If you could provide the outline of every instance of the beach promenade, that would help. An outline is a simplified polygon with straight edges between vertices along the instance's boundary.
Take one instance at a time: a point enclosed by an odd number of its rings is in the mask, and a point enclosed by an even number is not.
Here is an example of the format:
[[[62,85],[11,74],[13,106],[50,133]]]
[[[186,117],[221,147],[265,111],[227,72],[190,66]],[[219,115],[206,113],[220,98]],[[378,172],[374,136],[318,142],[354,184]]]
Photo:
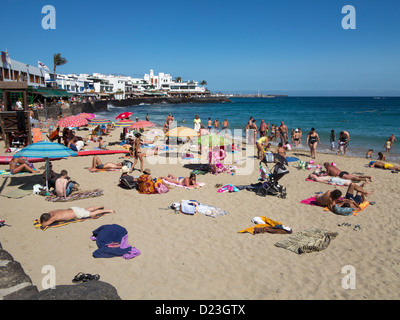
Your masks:
[[[52,161],[54,171],[67,170],[70,177],[79,183],[80,190],[102,189],[104,195],[67,202],[50,202],[40,195],[28,194],[20,198],[6,197],[13,191],[32,188],[34,184],[42,184],[43,163],[34,163],[39,173],[2,176],[0,191],[1,216],[10,226],[0,227],[0,243],[22,266],[39,290],[43,290],[44,266],[54,266],[57,285],[70,284],[75,275],[81,272],[100,275],[101,279],[115,287],[121,299],[170,300],[263,300],[288,299],[355,300],[400,299],[399,268],[399,225],[398,212],[400,200],[398,189],[400,175],[387,170],[366,167],[367,159],[338,156],[334,154],[317,153],[315,164],[335,163],[337,167],[348,172],[372,176],[372,181],[364,186],[366,190],[375,192],[366,198],[370,203],[355,215],[345,216],[325,211],[323,207],[304,204],[300,201],[330,190],[339,189],[345,194],[346,188],[305,180],[312,171],[297,168],[298,161],[291,162],[286,166],[289,171],[279,182],[288,191],[285,199],[269,195],[262,197],[251,191],[219,192],[215,184],[241,186],[257,183],[260,175],[255,146],[242,145],[245,149],[231,155],[236,171],[231,174],[226,173],[197,175],[197,182],[204,183],[202,187],[194,190],[173,186],[168,193],[147,195],[118,186],[121,171],[92,172],[87,169],[92,164],[92,157],[82,156]],[[102,225],[118,224],[127,230],[130,245],[140,250],[140,255],[129,260],[121,257],[105,258],[94,258],[92,254],[98,248],[95,241],[91,240],[92,232]],[[42,213],[74,206],[85,208],[100,205],[116,211],[98,218],[43,230],[35,228],[34,222]],[[178,177],[186,177],[198,165],[195,160],[181,159],[186,147],[181,145],[176,155],[167,158],[163,150],[157,155],[145,157],[144,168],[149,168],[153,178],[174,174]],[[299,254],[275,244],[309,229],[323,230],[333,235],[323,250]],[[200,212],[194,215],[179,214],[170,208],[171,204],[189,199],[223,209],[227,214],[210,217]],[[255,217],[263,217],[280,222],[292,230],[291,234],[266,232],[255,234],[240,231],[256,225],[251,221]],[[310,161],[309,152],[294,149],[286,154],[303,161]],[[102,162],[121,162],[122,154],[99,155]],[[104,138],[107,144],[119,140],[121,128],[117,128]],[[98,145],[89,141],[84,149],[91,150]],[[139,162],[131,175],[140,177]],[[112,145],[107,148],[120,150],[120,146]],[[1,165],[0,170],[8,169],[8,165]],[[10,155],[5,153],[2,146],[0,155]]]

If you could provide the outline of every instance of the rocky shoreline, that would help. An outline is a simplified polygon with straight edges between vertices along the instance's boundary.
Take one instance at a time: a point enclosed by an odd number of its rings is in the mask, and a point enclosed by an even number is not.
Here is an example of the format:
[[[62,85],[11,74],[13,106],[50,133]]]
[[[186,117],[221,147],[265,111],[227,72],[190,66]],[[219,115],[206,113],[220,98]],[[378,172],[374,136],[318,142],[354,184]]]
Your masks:
[[[56,286],[56,289],[48,289],[41,291],[38,290],[37,286],[33,285],[31,278],[27,275],[19,262],[15,261],[11,254],[3,249],[0,242],[0,300],[121,300],[115,288],[110,284],[100,281],[91,281],[78,284]]]
[[[79,113],[92,113],[106,111],[109,105],[116,107],[122,107],[139,105],[144,104],[152,104],[165,103],[170,104],[193,103],[215,103],[232,102],[226,96],[210,96],[208,97],[148,97],[117,100],[99,100],[91,102],[79,103],[72,103],[67,107],[63,107],[56,105],[50,105],[44,108],[34,110],[35,118],[45,119],[47,114],[47,118],[52,118],[56,119],[61,112],[63,116],[75,115]]]

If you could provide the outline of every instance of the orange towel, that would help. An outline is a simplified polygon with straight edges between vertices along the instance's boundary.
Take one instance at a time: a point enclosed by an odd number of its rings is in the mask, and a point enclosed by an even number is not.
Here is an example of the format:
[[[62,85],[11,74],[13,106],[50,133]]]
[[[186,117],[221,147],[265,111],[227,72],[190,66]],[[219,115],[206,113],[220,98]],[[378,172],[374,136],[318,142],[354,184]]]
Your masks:
[[[33,139],[33,143],[35,143],[41,141],[42,141],[42,134],[40,129],[38,128],[32,128],[31,131],[32,129]]]

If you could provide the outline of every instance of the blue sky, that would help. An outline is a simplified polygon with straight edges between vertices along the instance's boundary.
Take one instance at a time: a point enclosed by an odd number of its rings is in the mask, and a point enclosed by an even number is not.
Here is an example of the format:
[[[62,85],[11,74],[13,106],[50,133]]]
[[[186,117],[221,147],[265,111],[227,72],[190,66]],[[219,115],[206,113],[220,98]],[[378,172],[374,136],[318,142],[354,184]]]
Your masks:
[[[52,69],[52,55],[59,52],[68,60],[67,64],[56,69],[60,73],[108,73],[141,76],[150,71],[170,73],[174,77],[180,76],[185,80],[206,80],[211,91],[279,93],[314,95],[365,95],[400,95],[400,2],[396,0],[279,0],[242,1],[208,0],[199,1],[163,0],[98,1],[10,0],[2,3],[0,25],[0,48],[3,52],[7,48],[12,59],[34,65],[40,60]],[[43,30],[41,23],[44,16],[41,12],[43,5],[53,5],[56,10],[56,30]],[[356,10],[356,30],[346,30],[342,29],[342,8],[346,5],[353,5]]]

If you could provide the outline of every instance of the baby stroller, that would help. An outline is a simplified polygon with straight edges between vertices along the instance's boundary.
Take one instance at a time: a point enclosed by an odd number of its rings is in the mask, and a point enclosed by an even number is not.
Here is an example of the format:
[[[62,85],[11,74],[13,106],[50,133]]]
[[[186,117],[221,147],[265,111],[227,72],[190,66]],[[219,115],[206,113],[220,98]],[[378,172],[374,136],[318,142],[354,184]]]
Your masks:
[[[261,176],[259,180],[261,181],[262,185],[256,192],[258,195],[263,196],[270,195],[277,196],[281,198],[286,198],[286,188],[278,184],[278,181],[285,175],[289,173],[289,170],[285,166],[285,164],[288,165],[287,160],[283,157],[278,154],[274,154],[268,151],[260,162],[260,174]],[[267,163],[275,163],[271,171]]]

